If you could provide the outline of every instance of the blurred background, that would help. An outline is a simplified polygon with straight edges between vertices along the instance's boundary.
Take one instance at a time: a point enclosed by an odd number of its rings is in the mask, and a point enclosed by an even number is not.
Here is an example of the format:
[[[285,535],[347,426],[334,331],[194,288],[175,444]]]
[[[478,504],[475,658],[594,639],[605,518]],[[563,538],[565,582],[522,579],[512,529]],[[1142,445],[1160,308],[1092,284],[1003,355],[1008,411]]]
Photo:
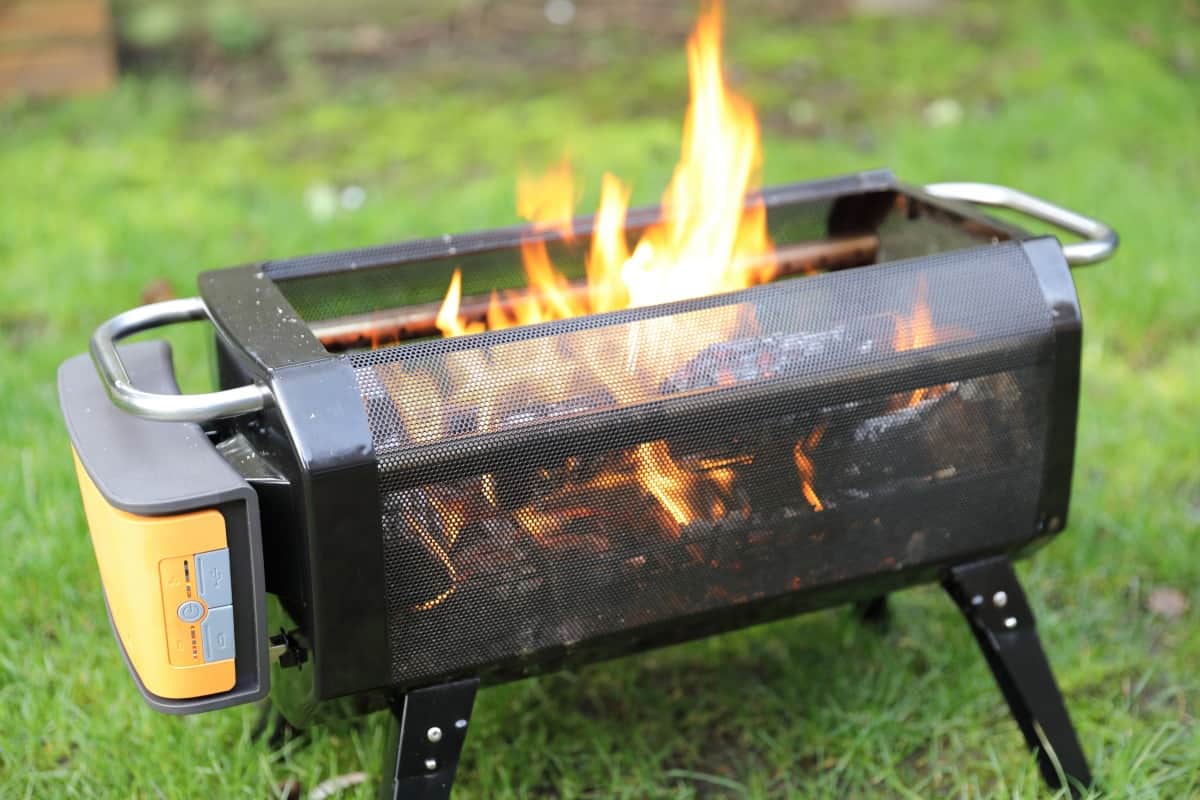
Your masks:
[[[337,797],[373,797],[354,773],[377,769],[385,720],[343,723],[271,742],[251,736],[260,710],[247,707],[184,720],[162,716],[143,705],[112,643],[55,396],[54,371],[105,318],[139,303],[193,294],[200,269],[514,223],[517,168],[540,169],[569,154],[580,176],[582,210],[594,208],[604,170],[632,183],[634,203],[655,203],[675,164],[687,91],[683,46],[698,6],[663,0],[444,1],[0,0],[0,465],[0,797],[299,797],[349,774]],[[886,166],[908,181],[979,180],[1006,183],[1110,222],[1124,240],[1114,261],[1075,272],[1085,314],[1084,388],[1070,529],[1022,569],[1052,662],[1105,795],[1181,797],[1200,794],[1200,634],[1195,606],[1200,585],[1200,276],[1200,2],[865,0],[730,2],[726,6],[727,75],[760,111],[767,185]],[[483,692],[473,719],[456,798],[932,797],[1036,796],[1037,772],[956,609],[933,587],[896,597],[890,632],[864,631],[842,609]],[[209,383],[204,330],[171,333],[185,389]]]

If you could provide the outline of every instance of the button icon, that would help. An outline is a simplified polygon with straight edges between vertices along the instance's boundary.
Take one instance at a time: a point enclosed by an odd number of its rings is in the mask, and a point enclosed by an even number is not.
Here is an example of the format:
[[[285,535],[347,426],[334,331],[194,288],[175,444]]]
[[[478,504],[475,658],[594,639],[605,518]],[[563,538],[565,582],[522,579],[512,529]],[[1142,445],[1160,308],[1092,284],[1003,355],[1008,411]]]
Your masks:
[[[195,560],[198,584],[198,595],[210,608],[232,604],[232,587],[230,577],[229,549],[221,549],[197,554]]]
[[[194,600],[189,600],[181,603],[177,610],[178,617],[183,621],[187,623],[192,623],[201,619],[205,613],[205,607],[200,603]]]
[[[224,606],[210,609],[208,616],[201,625],[201,634],[203,642],[203,653],[205,662],[211,662],[234,658],[236,653],[236,647],[234,637],[233,606]]]

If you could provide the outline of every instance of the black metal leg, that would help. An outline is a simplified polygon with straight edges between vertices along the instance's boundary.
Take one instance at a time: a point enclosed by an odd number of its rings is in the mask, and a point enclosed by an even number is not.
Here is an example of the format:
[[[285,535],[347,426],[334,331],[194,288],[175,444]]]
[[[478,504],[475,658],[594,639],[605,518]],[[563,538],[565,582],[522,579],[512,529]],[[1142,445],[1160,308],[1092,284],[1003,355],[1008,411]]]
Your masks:
[[[1056,789],[1067,785],[1075,798],[1093,782],[1089,768],[1053,674],[1038,637],[1032,612],[1009,559],[1001,556],[953,568],[943,584],[970,623],[975,637],[1030,749],[1036,752],[1040,770],[1047,784]]]
[[[303,731],[291,725],[283,715],[270,702],[265,702],[261,709],[259,718],[252,729],[250,734],[252,741],[260,741],[265,738],[268,748],[273,751],[279,751],[291,740],[304,735]]]
[[[385,755],[380,794],[381,800],[449,800],[461,750],[466,737],[475,695],[479,685],[478,678],[466,680],[414,690],[392,701],[391,710],[394,720]]]
[[[890,611],[887,594],[874,596],[864,601],[855,602],[855,613],[861,622],[880,629],[886,629],[890,622]]]

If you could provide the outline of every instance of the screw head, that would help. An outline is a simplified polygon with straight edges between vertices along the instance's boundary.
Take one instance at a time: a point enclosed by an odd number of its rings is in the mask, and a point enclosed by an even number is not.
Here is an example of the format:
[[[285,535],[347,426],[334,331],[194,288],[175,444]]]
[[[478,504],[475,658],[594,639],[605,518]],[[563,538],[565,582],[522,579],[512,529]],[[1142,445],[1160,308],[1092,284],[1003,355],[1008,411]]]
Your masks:
[[[466,719],[458,719],[455,723],[455,728],[459,730],[465,729],[467,727],[468,723]]]
[[[1001,590],[994,593],[993,598],[993,604],[998,608],[1002,608],[1006,606],[1008,600],[1006,592]]]
[[[439,742],[442,738],[442,731],[439,727],[435,726],[429,728],[427,732],[427,737],[430,742]]]
[[[1018,621],[1015,617],[1009,617],[1005,618],[1004,623],[1005,627],[1009,629],[1013,629],[1017,627]]]
[[[432,772],[436,770],[438,765],[436,759],[432,758],[427,758],[424,763],[427,770]]]
[[[980,606],[984,603],[984,599],[982,595],[975,595],[971,598],[971,602],[973,606]]]

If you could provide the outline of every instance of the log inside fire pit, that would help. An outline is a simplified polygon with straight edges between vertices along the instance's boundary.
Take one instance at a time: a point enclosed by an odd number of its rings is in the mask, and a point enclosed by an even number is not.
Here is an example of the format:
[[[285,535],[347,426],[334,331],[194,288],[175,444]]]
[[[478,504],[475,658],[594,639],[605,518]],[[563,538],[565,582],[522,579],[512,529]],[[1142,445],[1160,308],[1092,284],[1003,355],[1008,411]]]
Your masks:
[[[823,537],[823,514],[840,514],[859,503],[970,477],[984,465],[1025,458],[1033,442],[1023,437],[971,435],[990,419],[1010,419],[1028,412],[1011,377],[1002,374],[827,407],[801,420],[791,413],[741,431],[737,437],[698,445],[695,439],[640,445],[636,448],[438,485],[397,491],[386,496],[385,513],[394,515],[391,535],[403,537],[404,559],[426,563],[421,573],[439,578],[427,586],[407,584],[412,612],[434,612],[453,593],[487,605],[487,594],[529,590],[529,570],[554,569],[553,559],[585,558],[594,564],[611,561],[613,570],[651,573],[699,567],[713,570],[712,589],[740,596],[751,589],[737,580],[739,563],[775,549],[778,531],[800,528]],[[877,454],[899,451],[911,453],[905,469]],[[672,484],[663,497],[655,479]],[[680,520],[681,507],[694,516]]]
[[[332,352],[388,345],[408,340],[441,335],[435,323],[442,302],[432,302],[314,321],[310,324],[312,331],[326,348]],[[857,267],[874,263],[879,244],[878,237],[872,233],[831,238],[822,241],[780,246],[772,256],[778,268],[778,278]],[[486,318],[490,297],[468,297],[462,299],[458,315],[467,322],[483,322]],[[500,295],[497,300],[506,311],[518,305],[531,289],[515,289]],[[575,280],[563,290],[573,298],[584,299],[587,294],[586,284]]]

